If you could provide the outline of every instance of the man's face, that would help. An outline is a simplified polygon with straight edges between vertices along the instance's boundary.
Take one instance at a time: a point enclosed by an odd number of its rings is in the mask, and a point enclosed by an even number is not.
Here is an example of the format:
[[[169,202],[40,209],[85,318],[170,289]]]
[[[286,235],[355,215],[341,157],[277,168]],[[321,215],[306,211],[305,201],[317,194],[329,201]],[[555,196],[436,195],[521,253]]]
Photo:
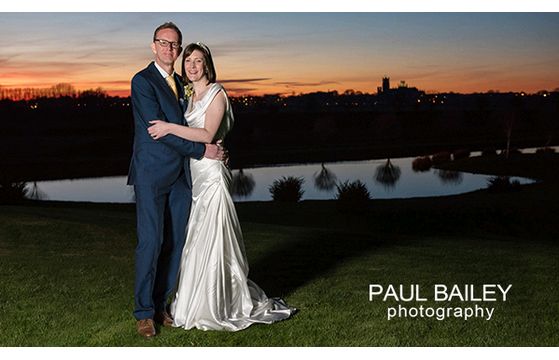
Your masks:
[[[161,40],[166,43],[167,46],[163,46],[160,41],[153,42],[151,46],[152,50],[155,55],[155,59],[158,64],[162,66],[173,66],[180,53],[181,49],[180,47],[174,49],[172,45],[174,43],[178,43],[179,38],[177,33],[172,29],[160,29],[156,35],[156,39]]]

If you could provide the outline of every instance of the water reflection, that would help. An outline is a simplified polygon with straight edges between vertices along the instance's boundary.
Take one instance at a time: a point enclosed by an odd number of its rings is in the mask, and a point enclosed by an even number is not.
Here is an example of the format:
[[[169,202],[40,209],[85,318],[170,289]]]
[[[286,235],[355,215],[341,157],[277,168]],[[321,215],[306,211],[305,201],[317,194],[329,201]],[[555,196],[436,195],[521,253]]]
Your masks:
[[[302,190],[304,191],[303,200],[318,199],[335,199],[336,184],[359,180],[367,187],[373,199],[405,198],[416,197],[452,195],[486,188],[490,176],[430,169],[421,171],[416,170],[414,158],[399,158],[395,159],[280,166],[233,170],[232,193],[234,201],[272,201],[269,188],[275,180],[284,177],[293,177],[305,179]],[[104,178],[38,182],[27,186],[38,194],[51,200],[109,202],[133,202],[133,188],[126,185],[126,176]],[[533,182],[529,179],[516,178],[523,184]],[[371,169],[375,169],[373,176],[371,176]]]
[[[375,179],[378,183],[382,184],[386,189],[394,188],[400,177],[401,173],[400,167],[396,166],[391,163],[390,159],[387,159],[387,162],[383,165],[376,167]]]
[[[509,192],[518,191],[520,188],[520,182],[517,180],[511,180],[511,176],[496,176],[489,179],[487,185],[487,189],[492,192]]]
[[[460,184],[463,180],[463,175],[461,172],[448,170],[440,170],[440,169],[435,171],[435,172],[441,181],[442,183],[449,184]]]
[[[253,192],[255,185],[254,177],[250,174],[245,174],[242,168],[232,177],[231,191],[232,195],[240,197],[245,197],[249,196]]]
[[[27,183],[26,189],[27,191],[26,197],[30,199],[37,200],[48,200],[48,197],[46,193],[40,189],[36,181],[35,181],[31,183]]]
[[[136,200],[134,188],[133,186],[127,186],[127,188],[129,195],[130,200],[129,202],[135,203]]]
[[[315,173],[314,177],[315,181],[315,186],[318,190],[325,191],[333,190],[336,185],[337,179],[336,175],[330,170],[325,167],[324,163],[322,163],[320,172]]]

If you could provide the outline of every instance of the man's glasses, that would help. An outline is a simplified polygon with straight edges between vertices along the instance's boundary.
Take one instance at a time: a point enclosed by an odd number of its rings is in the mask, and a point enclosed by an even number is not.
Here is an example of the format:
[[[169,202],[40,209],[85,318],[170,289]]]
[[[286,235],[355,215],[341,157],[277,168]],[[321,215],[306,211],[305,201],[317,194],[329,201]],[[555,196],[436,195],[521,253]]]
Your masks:
[[[170,45],[172,49],[176,50],[180,48],[181,46],[181,44],[177,42],[171,42],[166,40],[160,39],[155,39],[154,41],[159,43],[160,46],[167,48],[168,48]]]

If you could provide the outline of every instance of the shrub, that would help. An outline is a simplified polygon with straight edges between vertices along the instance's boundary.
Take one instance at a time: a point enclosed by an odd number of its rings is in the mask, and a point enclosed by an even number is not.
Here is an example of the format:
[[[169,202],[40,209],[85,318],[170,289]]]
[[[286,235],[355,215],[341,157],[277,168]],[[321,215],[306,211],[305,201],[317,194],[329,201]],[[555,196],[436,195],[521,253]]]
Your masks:
[[[489,179],[487,189],[492,192],[511,192],[520,190],[520,183],[516,180],[511,182],[510,177],[506,176],[497,176]]]
[[[343,211],[356,212],[362,211],[366,208],[371,196],[365,184],[358,180],[357,180],[353,182],[346,181],[346,182],[336,185],[337,189],[336,198],[338,202],[338,209]]]
[[[536,154],[554,154],[556,152],[554,148],[546,147],[542,147],[544,148],[540,148],[536,149]]]
[[[423,172],[428,171],[430,170],[432,166],[432,162],[430,157],[428,156],[423,156],[417,158],[413,160],[412,165],[412,169],[417,172]]]
[[[448,152],[445,151],[437,153],[433,155],[432,154],[431,160],[433,165],[438,165],[443,163],[448,162],[451,160],[451,154]]]
[[[26,198],[28,192],[25,182],[13,182],[3,178],[0,182],[0,204],[14,204],[23,202]]]
[[[301,188],[304,182],[304,178],[298,178],[290,176],[291,177],[283,177],[279,180],[275,180],[269,188],[271,194],[274,201],[287,202],[297,202],[301,199],[304,192]]]
[[[455,160],[469,158],[471,154],[469,150],[465,149],[458,149],[460,150],[455,150],[452,155],[454,161]]]
[[[490,148],[486,149],[483,149],[481,155],[483,157],[496,156],[497,154],[497,153],[496,149]]]
[[[513,155],[517,155],[521,154],[521,151],[519,149],[515,148],[511,148],[507,155],[507,150],[505,149],[501,150],[500,155],[503,156],[508,157]]]

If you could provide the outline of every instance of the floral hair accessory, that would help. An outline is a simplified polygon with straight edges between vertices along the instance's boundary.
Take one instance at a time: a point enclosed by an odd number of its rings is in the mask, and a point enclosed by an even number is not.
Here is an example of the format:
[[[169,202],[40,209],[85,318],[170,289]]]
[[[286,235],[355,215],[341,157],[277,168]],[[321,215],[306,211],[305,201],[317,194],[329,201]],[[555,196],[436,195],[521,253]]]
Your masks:
[[[196,42],[196,46],[197,45],[203,49],[208,53],[210,53],[209,48],[204,43],[200,42]]]

